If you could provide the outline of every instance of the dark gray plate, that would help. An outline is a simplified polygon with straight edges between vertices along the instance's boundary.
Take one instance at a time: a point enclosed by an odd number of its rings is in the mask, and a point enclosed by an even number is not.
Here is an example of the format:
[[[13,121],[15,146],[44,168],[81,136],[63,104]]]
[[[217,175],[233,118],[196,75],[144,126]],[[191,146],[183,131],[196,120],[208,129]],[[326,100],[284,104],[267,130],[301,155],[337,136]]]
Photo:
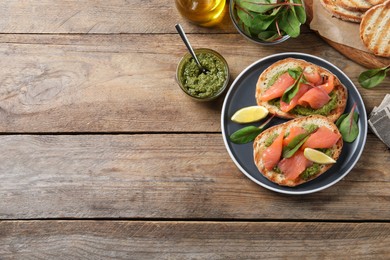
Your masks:
[[[337,67],[323,59],[315,56],[301,53],[282,53],[266,57],[255,62],[242,71],[232,84],[225,98],[222,110],[221,122],[223,139],[228,152],[234,162],[241,171],[249,178],[256,183],[266,188],[277,192],[289,194],[304,194],[316,192],[324,189],[336,183],[348,174],[352,169],[359,159],[363,150],[366,141],[367,131],[367,117],[365,107],[362,99],[358,91],[351,80]],[[329,170],[317,178],[313,180],[296,187],[288,187],[280,186],[270,181],[261,174],[254,163],[253,154],[253,142],[246,144],[235,144],[229,141],[229,136],[237,130],[245,126],[245,125],[234,123],[230,119],[235,112],[241,108],[249,106],[256,105],[255,92],[257,80],[260,74],[268,67],[275,62],[289,57],[296,58],[305,60],[323,67],[335,74],[348,90],[349,95],[345,112],[349,112],[356,101],[357,106],[356,110],[359,114],[359,124],[360,133],[356,140],[352,143],[345,143],[341,154],[336,164],[332,166]],[[274,118],[269,126],[276,125],[287,121],[284,119]],[[247,124],[249,125],[260,125],[261,123]]]

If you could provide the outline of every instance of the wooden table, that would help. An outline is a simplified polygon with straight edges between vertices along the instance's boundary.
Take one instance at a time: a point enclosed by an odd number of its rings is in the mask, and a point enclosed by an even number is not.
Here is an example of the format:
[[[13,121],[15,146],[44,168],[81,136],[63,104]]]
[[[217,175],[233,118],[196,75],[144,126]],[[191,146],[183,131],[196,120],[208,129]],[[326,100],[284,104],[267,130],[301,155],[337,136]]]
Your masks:
[[[229,157],[221,135],[220,117],[223,98],[211,103],[194,102],[182,94],[174,79],[176,65],[186,50],[173,25],[180,21],[195,47],[209,47],[221,53],[229,64],[233,79],[252,62],[271,54],[289,51],[309,53],[326,59],[343,70],[358,87],[369,113],[389,91],[389,78],[375,90],[366,90],[358,86],[357,77],[364,68],[340,54],[305,27],[298,38],[270,47],[256,45],[246,40],[236,32],[227,14],[221,24],[212,28],[197,27],[181,18],[170,0],[155,1],[125,0],[99,1],[37,1],[7,0],[0,3],[0,65],[0,145],[0,259],[227,259],[258,259],[300,257],[313,258],[388,259],[390,252],[390,151],[370,132],[363,154],[354,169],[342,181],[327,189],[310,195],[298,196],[282,195],[260,187],[242,174]]]

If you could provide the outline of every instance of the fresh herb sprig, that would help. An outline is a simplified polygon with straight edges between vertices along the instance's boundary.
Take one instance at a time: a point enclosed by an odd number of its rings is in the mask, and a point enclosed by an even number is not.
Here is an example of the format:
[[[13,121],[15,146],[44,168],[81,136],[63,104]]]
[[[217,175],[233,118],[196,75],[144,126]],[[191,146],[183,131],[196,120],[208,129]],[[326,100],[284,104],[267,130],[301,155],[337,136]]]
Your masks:
[[[272,119],[274,116],[273,114],[268,120],[258,127],[254,126],[248,126],[240,129],[230,135],[229,139],[234,143],[239,144],[243,144],[248,143],[254,140],[266,127]]]
[[[386,76],[388,71],[390,71],[390,65],[387,66],[382,68],[368,70],[361,73],[358,78],[358,81],[363,88],[370,89],[378,85],[384,80]]]
[[[306,20],[306,12],[301,0],[236,0],[234,6],[234,15],[237,21],[238,25],[249,37],[253,37],[268,42],[272,42],[281,39],[284,35],[288,35],[294,38],[300,36],[300,27]]]

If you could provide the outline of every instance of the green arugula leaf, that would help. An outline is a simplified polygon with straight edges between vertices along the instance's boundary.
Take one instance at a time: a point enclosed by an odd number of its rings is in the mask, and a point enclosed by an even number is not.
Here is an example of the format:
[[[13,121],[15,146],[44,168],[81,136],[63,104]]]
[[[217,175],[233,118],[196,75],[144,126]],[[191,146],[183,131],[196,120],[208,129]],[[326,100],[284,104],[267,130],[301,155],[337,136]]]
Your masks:
[[[390,64],[389,66],[381,68],[368,70],[361,73],[358,78],[358,81],[363,88],[369,89],[374,87],[378,85],[384,80],[386,76],[388,71],[390,71]]]

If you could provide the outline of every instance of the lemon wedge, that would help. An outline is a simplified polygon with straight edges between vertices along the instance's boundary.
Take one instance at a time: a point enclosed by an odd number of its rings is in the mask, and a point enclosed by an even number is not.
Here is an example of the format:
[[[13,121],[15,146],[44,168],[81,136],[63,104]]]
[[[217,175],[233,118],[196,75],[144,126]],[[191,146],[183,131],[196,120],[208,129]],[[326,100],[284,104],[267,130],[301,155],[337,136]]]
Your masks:
[[[245,107],[240,109],[236,112],[234,114],[231,118],[232,121],[238,123],[249,123],[258,121],[264,118],[268,115],[268,111],[265,107],[261,106],[248,106],[250,107]]]
[[[310,148],[305,148],[304,151],[304,156],[309,160],[316,163],[323,164],[331,164],[336,162],[335,160],[324,153],[314,149]]]

